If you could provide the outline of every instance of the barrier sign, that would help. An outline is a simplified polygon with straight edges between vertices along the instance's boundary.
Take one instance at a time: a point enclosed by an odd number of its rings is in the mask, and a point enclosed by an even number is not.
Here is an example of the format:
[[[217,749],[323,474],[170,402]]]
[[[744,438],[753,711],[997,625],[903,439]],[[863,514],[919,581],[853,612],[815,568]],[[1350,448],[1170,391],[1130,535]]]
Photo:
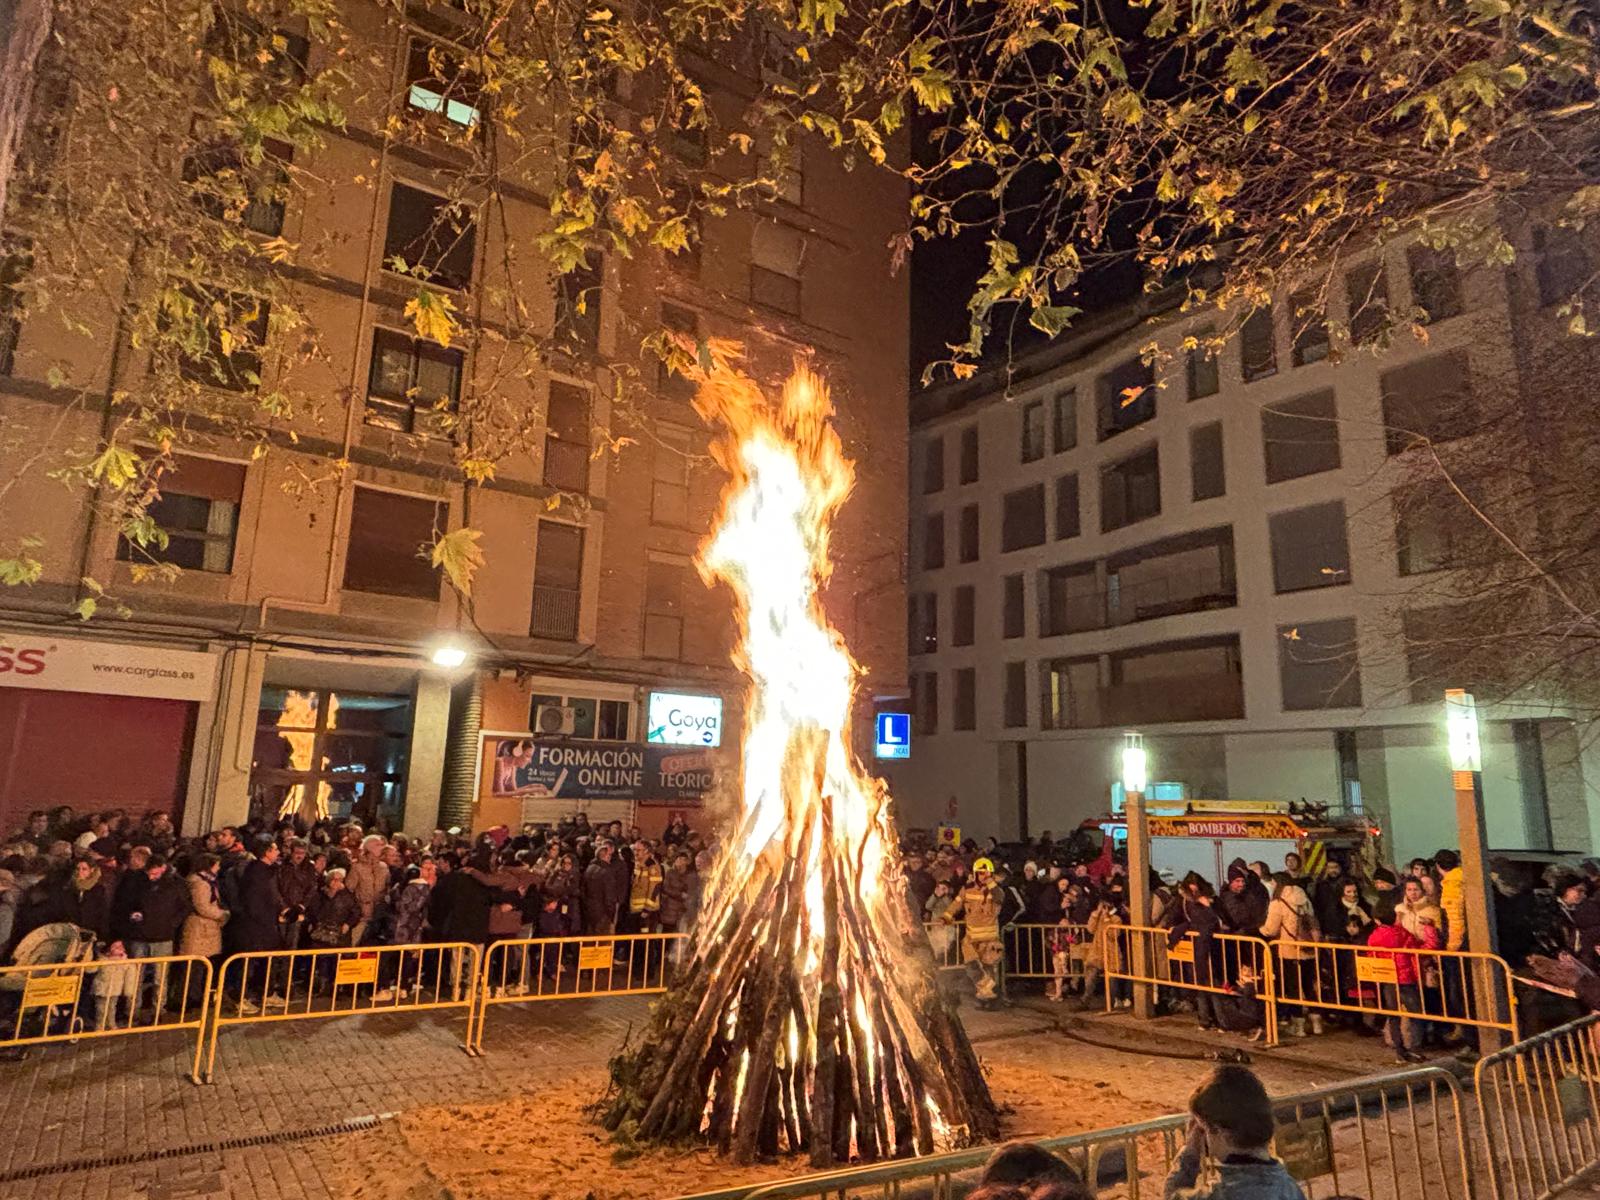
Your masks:
[[[612,967],[614,959],[614,943],[607,942],[599,945],[580,947],[578,970],[608,970]]]
[[[344,958],[338,962],[335,977],[335,986],[366,984],[375,984],[377,980],[378,959],[375,957]]]
[[[1394,959],[1361,955],[1356,958],[1356,975],[1358,982],[1381,984],[1398,984],[1397,967]]]
[[[62,1005],[69,1006],[76,1004],[82,981],[82,974],[77,972],[62,974],[30,976],[25,983],[21,1007],[27,1008]]]
[[[910,757],[911,726],[910,713],[880,712],[876,718],[875,757],[882,759],[906,759]]]
[[[1332,1173],[1334,1166],[1331,1132],[1327,1119],[1319,1115],[1296,1122],[1278,1125],[1274,1140],[1274,1150],[1289,1172],[1297,1181],[1308,1182]]]
[[[1169,961],[1193,964],[1195,952],[1193,940],[1186,939],[1168,948],[1168,957]]]

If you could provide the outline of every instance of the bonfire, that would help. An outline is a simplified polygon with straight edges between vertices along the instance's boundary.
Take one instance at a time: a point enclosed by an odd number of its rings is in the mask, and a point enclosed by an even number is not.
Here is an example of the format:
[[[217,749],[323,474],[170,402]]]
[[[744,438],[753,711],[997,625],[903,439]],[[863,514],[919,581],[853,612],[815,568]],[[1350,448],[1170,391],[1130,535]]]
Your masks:
[[[998,1114],[952,1001],[942,994],[921,922],[906,900],[886,787],[863,770],[852,749],[850,730],[859,668],[824,614],[819,592],[830,572],[830,525],[852,488],[854,472],[834,428],[828,390],[810,371],[796,369],[775,404],[739,369],[729,347],[712,346],[710,368],[698,373],[697,409],[717,432],[711,452],[729,476],[719,515],[696,560],[704,581],[732,589],[740,637],[733,659],[750,679],[744,724],[739,823],[725,846],[689,952],[641,1041],[615,1057],[605,1126],[637,1144],[706,1140],[737,1160],[804,1152],[813,1165],[921,1154],[998,1136]]]

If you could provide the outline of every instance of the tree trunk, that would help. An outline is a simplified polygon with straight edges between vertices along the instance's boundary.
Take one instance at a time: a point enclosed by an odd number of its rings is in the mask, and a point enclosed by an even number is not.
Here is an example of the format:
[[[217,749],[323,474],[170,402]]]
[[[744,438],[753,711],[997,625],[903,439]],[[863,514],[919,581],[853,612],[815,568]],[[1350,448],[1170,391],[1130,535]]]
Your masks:
[[[0,0],[0,214],[4,213],[11,178],[27,121],[37,64],[51,27],[53,18],[53,0]]]

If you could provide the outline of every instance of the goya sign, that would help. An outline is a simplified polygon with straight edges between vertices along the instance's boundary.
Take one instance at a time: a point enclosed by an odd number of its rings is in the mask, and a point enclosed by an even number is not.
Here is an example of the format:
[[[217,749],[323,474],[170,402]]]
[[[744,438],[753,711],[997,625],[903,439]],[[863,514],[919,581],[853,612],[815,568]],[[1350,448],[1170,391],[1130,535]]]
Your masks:
[[[721,744],[723,703],[720,697],[662,692],[651,692],[649,698],[647,712],[647,742],[651,744],[684,745],[716,747]]]

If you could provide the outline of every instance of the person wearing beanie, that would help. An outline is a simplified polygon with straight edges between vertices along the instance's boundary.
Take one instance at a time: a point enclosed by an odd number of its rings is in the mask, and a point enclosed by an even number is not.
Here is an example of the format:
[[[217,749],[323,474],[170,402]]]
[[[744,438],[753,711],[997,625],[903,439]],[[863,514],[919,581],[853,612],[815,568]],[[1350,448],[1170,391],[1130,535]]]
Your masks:
[[[1386,867],[1379,867],[1373,872],[1372,882],[1374,895],[1373,910],[1374,921],[1380,925],[1385,925],[1393,922],[1397,904],[1401,897],[1398,887],[1398,877],[1394,871]]]
[[[1275,1127],[1272,1103],[1259,1079],[1246,1067],[1231,1064],[1216,1067],[1191,1096],[1189,1104],[1190,1119],[1185,1145],[1164,1187],[1164,1200],[1304,1200],[1304,1193],[1282,1162],[1270,1154]],[[1204,1186],[1197,1186],[1202,1163],[1209,1156],[1216,1164],[1216,1179]]]

